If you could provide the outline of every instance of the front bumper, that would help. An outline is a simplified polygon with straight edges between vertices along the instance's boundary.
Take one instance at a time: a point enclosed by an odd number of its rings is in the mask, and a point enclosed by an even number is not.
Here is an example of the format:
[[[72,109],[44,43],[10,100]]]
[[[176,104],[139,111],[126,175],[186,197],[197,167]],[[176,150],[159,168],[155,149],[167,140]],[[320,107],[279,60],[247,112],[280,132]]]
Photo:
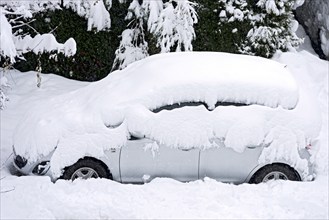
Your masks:
[[[50,171],[50,159],[53,153],[52,151],[47,157],[44,157],[34,162],[28,161],[27,159],[20,155],[16,154],[14,147],[13,149],[13,156],[12,161],[13,165],[18,172],[23,175],[27,175],[44,176],[49,176],[53,181],[53,178]]]
[[[46,160],[44,161],[38,161],[34,163],[30,163],[25,159],[19,155],[14,155],[13,162],[14,167],[22,174],[27,175],[45,175],[49,172],[50,166],[50,162]]]

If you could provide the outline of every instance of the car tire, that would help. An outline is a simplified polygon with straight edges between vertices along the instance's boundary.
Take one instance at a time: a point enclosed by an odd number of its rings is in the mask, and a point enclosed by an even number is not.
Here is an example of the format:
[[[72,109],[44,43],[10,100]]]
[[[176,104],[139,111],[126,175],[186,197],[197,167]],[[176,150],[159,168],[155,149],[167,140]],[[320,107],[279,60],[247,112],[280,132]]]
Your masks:
[[[301,180],[298,174],[294,169],[287,165],[283,164],[271,164],[262,168],[255,173],[250,180],[249,183],[253,183],[257,184],[262,182],[266,182],[272,180],[282,180],[299,181]]]
[[[73,181],[78,178],[84,179],[97,178],[110,178],[111,176],[107,170],[101,162],[96,160],[92,158],[83,158],[74,164],[66,168],[61,178],[64,179]]]

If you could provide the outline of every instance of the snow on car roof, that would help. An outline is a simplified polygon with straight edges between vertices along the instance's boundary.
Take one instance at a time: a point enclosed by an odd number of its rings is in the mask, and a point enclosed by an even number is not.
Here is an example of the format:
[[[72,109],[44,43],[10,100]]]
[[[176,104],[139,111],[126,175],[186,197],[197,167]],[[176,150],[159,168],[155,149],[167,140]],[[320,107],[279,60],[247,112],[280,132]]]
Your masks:
[[[31,161],[35,161],[55,150],[51,160],[51,170],[55,176],[60,176],[63,168],[70,165],[86,155],[90,155],[97,158],[102,157],[108,148],[124,146],[130,134],[141,134],[153,140],[171,147],[198,148],[204,149],[213,146],[211,140],[216,137],[225,137],[226,145],[241,153],[247,145],[254,144],[259,144],[272,128],[284,124],[290,119],[289,128],[304,128],[303,122],[292,120],[293,113],[299,108],[289,111],[284,109],[294,108],[298,101],[298,90],[297,85],[284,66],[274,61],[267,60],[262,58],[222,53],[202,52],[185,52],[178,53],[155,55],[129,65],[126,69],[114,72],[104,79],[68,93],[38,101],[38,105],[28,111],[15,130],[14,143],[16,153]],[[204,102],[211,108],[219,101],[239,102],[261,105],[251,105],[244,108],[231,106],[227,107],[220,106],[213,111],[209,111],[201,106],[194,108],[186,108],[170,113],[166,111],[154,113],[148,110],[168,104],[193,101]],[[244,139],[238,128],[244,128]],[[273,107],[282,106],[278,108],[268,108],[263,105]],[[272,118],[268,123],[266,118]]]
[[[287,109],[291,109],[295,107],[298,101],[298,88],[296,83],[286,68],[282,64],[264,58],[233,54],[213,52],[183,52],[179,53],[174,53],[154,55],[138,62],[132,64],[123,70],[114,72],[99,83],[107,85],[108,91],[100,90],[102,94],[96,94],[116,105],[138,103],[142,104],[149,108],[153,109],[163,105],[183,102],[200,101],[204,102],[212,109],[218,101],[265,105],[271,107],[281,106]]]

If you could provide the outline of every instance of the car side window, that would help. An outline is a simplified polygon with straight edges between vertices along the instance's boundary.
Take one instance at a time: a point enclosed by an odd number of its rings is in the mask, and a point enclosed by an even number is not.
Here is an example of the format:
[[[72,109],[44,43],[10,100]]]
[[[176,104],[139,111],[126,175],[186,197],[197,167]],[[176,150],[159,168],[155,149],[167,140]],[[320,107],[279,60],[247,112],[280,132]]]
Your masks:
[[[248,106],[249,104],[242,103],[232,102],[218,102],[215,104],[215,108],[219,106],[234,106],[239,107],[244,106]]]
[[[152,110],[151,110],[152,112],[157,113],[163,110],[172,110],[185,107],[188,106],[204,106],[208,109],[206,104],[202,102],[183,102],[179,103],[175,103],[170,105],[165,105]]]

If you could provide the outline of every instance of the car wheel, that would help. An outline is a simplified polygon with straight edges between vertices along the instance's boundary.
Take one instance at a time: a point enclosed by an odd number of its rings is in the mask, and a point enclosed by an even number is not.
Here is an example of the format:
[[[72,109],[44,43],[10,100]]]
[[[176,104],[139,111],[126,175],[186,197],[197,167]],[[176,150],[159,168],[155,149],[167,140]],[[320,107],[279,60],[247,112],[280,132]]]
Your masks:
[[[73,165],[66,168],[62,177],[64,179],[68,180],[72,180],[72,181],[79,178],[81,179],[100,178],[109,178],[110,176],[108,173],[106,168],[98,161],[91,158],[83,158],[85,159],[81,159]]]
[[[255,173],[249,182],[258,184],[258,183],[271,181],[272,180],[285,180],[296,181],[300,181],[300,178],[298,174],[294,169],[287,165],[283,164],[272,164],[264,167]]]

